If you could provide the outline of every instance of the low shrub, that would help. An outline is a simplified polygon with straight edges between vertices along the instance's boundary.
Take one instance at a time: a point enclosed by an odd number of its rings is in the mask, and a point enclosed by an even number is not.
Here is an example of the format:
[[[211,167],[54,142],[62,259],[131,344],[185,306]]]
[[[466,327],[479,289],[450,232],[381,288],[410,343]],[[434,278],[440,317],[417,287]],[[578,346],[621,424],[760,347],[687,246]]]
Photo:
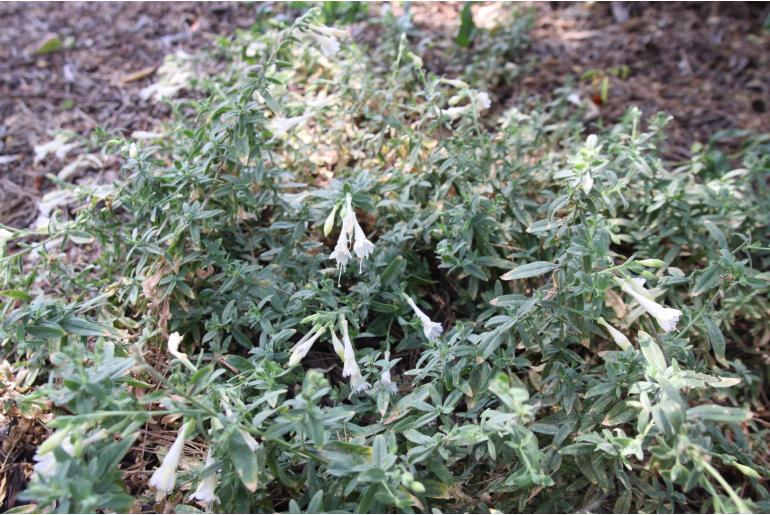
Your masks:
[[[400,512],[767,511],[767,449],[768,241],[768,138],[749,137],[736,157],[704,145],[685,163],[668,163],[660,156],[667,116],[644,117],[635,107],[614,127],[589,129],[565,94],[505,108],[473,84],[428,73],[392,14],[382,20],[387,37],[374,49],[352,43],[347,32],[320,25],[320,13],[313,9],[298,19],[223,41],[218,52],[231,62],[223,74],[197,81],[204,96],[176,102],[177,118],[156,141],[111,140],[107,145],[126,159],[119,182],[71,188],[80,201],[70,217],[53,216],[46,238],[18,230],[8,234],[17,247],[3,258],[1,340],[27,385],[5,401],[22,416],[51,412],[53,433],[37,452],[36,474],[25,495],[41,509],[63,512],[122,511],[162,501],[166,510]]]

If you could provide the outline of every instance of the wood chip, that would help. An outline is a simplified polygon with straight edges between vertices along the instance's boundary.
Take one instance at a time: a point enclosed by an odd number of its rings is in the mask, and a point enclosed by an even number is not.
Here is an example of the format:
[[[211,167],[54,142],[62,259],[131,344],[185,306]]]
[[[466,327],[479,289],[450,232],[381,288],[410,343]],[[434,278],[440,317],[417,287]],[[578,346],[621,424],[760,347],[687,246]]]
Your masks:
[[[153,74],[157,68],[157,66],[150,66],[129,74],[122,78],[122,82],[127,83],[137,81],[147,77]]]

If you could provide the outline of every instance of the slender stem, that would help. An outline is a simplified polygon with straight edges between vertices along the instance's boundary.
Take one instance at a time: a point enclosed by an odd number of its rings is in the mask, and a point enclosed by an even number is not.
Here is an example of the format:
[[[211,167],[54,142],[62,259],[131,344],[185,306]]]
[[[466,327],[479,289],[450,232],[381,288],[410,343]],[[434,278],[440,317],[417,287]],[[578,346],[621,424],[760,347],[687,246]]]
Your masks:
[[[740,513],[751,513],[748,507],[742,499],[737,494],[734,490],[714,467],[711,466],[705,459],[701,458],[700,463],[707,472],[709,472],[724,489]]]

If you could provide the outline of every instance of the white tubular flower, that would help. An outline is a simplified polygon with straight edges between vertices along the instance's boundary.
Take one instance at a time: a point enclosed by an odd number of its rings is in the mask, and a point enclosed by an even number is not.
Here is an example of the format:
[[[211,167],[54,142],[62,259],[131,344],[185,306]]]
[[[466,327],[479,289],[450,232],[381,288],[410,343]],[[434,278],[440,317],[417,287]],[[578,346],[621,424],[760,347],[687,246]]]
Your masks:
[[[50,477],[54,475],[56,470],[57,461],[53,451],[41,455],[37,453],[32,457],[36,464],[33,467],[33,471],[43,477]]]
[[[441,110],[441,114],[453,120],[473,112],[480,113],[487,110],[491,107],[491,101],[488,92],[471,90],[465,94],[470,98],[470,103],[465,105],[446,108]],[[462,96],[457,96],[452,98],[459,100]],[[450,100],[450,105],[452,105],[454,101]]]
[[[33,458],[35,462],[33,469],[34,472],[44,477],[50,477],[54,475],[58,464],[53,449],[51,449],[43,452],[37,451]],[[69,438],[67,438],[61,443],[61,447],[68,455],[73,456],[75,451],[74,447]]]
[[[313,334],[313,330],[307,333],[292,349],[292,353],[289,359],[288,365],[290,368],[300,363],[300,362],[307,354],[314,344],[327,329],[324,327],[319,327]]]
[[[201,479],[195,492],[191,494],[190,499],[194,500],[206,505],[207,505],[219,499],[218,498],[215,493],[217,485],[217,472],[212,472]],[[209,447],[206,460],[203,468],[207,468],[215,463],[213,457],[211,448]]]
[[[678,321],[682,314],[681,310],[665,307],[652,300],[652,296],[649,291],[644,288],[645,279],[641,278],[634,278],[630,281],[624,280],[620,280],[621,289],[625,292],[633,297],[642,307],[648,313],[655,318],[662,329],[667,333],[674,330]]]
[[[0,228],[0,256],[3,255],[4,249],[7,241],[11,240],[13,238],[14,234],[6,229]]]
[[[355,356],[355,352],[349,337],[347,320],[343,319],[342,322],[343,346],[343,377],[350,377],[355,371],[359,369]]]
[[[338,40],[332,36],[328,36],[319,33],[313,32],[312,36],[315,41],[319,46],[322,54],[328,58],[334,57],[340,50],[340,45]]]
[[[600,318],[597,322],[601,325],[607,329],[615,343],[623,350],[626,351],[632,349],[632,345],[629,339],[625,335],[615,328],[602,318]]]
[[[349,193],[346,197],[344,212],[342,216],[342,227],[339,238],[334,250],[330,255],[330,259],[334,259],[337,263],[337,266],[341,273],[345,268],[352,257],[349,250],[350,242],[354,236],[354,229],[357,224],[354,212],[352,208],[352,199]]]
[[[334,259],[337,263],[337,266],[341,273],[345,268],[352,257],[348,247],[348,239],[346,231],[343,228],[336,245],[333,251],[330,255],[330,259]]]
[[[352,204],[352,198],[351,194],[346,194],[345,203],[345,211],[342,217],[342,233],[345,234],[348,240],[352,240],[354,237],[355,227],[358,223],[356,217]]]
[[[347,320],[343,319],[342,322],[343,346],[343,377],[350,377],[350,382],[353,392],[357,394],[365,391],[371,387],[364,379],[362,375],[358,364],[355,357],[355,352],[350,339],[348,331]]]
[[[315,41],[319,46],[322,53],[325,57],[330,58],[335,56],[339,52],[340,48],[339,38],[344,38],[348,36],[347,32],[329,27],[319,25],[312,27],[311,35]]]
[[[478,111],[486,110],[491,107],[491,100],[488,93],[483,91],[476,92],[475,99],[476,107]]]
[[[425,337],[430,341],[437,339],[443,332],[443,328],[441,324],[433,321],[421,310],[417,306],[411,298],[405,295],[406,300],[417,316],[421,320]]]
[[[359,261],[360,268],[362,265],[363,259],[367,258],[374,251],[374,245],[367,239],[363,230],[356,220],[354,228],[355,234],[354,252]]]
[[[186,353],[179,352],[179,345],[182,339],[181,335],[177,331],[169,335],[167,346],[168,344],[168,352],[173,356],[182,362],[183,364],[194,372],[197,372],[197,369],[187,357]]]
[[[182,456],[186,433],[191,425],[189,421],[181,427],[173,444],[164,458],[160,467],[156,469],[149,481],[148,485],[156,489],[156,500],[160,501],[174,488],[177,469]]]
[[[359,371],[352,375],[351,376],[350,383],[353,393],[358,394],[363,393],[368,390],[371,386],[368,382],[365,381],[362,375]]]
[[[392,382],[390,372],[391,368],[389,363],[390,357],[390,352],[386,350],[385,356],[385,360],[389,362],[386,364],[380,376],[380,382],[384,389],[391,394],[395,394],[398,392],[398,388],[396,384]]]
[[[453,120],[460,117],[469,111],[469,106],[468,105],[464,106],[456,107],[452,107],[445,109],[441,109],[441,114]]]
[[[306,120],[310,118],[309,114],[308,114],[288,118],[280,117],[276,118],[271,121],[270,126],[271,132],[277,137],[282,138],[287,135],[289,131],[303,124]]]

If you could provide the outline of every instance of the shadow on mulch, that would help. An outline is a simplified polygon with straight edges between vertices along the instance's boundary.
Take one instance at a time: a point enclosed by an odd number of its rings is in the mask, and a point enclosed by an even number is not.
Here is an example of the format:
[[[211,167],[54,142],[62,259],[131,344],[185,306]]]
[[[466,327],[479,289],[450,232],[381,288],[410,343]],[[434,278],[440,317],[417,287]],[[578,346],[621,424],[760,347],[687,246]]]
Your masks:
[[[770,4],[757,2],[693,3],[622,2],[562,5],[552,2],[539,5],[541,13],[532,37],[532,50],[541,60],[534,73],[522,80],[521,88],[529,90],[551,91],[563,84],[565,76],[572,75],[579,80],[584,93],[598,103],[600,118],[609,121],[617,120],[629,106],[638,105],[647,116],[662,111],[674,116],[669,129],[667,154],[673,158],[687,159],[692,142],[706,142],[719,131],[741,129],[756,132],[770,132],[770,28],[765,26],[770,15]],[[608,94],[605,103],[601,99],[601,81],[608,78]]]
[[[718,132],[733,129],[770,133],[770,4],[762,2],[600,2],[594,3],[542,2],[527,6],[537,11],[527,54],[521,57],[529,72],[517,82],[496,89],[497,101],[509,107],[532,95],[547,99],[568,80],[596,105],[593,122],[605,124],[616,122],[629,107],[638,106],[648,117],[662,111],[673,116],[665,155],[673,159],[688,159],[692,142],[707,142]],[[462,4],[437,3],[417,4],[411,8],[414,24],[441,39],[457,35]],[[429,59],[425,61],[434,72],[451,76],[462,69],[462,65]],[[482,3],[474,4],[475,19],[480,22]],[[607,82],[606,96],[602,98],[602,82]],[[521,9],[521,4],[509,5],[509,9]]]

